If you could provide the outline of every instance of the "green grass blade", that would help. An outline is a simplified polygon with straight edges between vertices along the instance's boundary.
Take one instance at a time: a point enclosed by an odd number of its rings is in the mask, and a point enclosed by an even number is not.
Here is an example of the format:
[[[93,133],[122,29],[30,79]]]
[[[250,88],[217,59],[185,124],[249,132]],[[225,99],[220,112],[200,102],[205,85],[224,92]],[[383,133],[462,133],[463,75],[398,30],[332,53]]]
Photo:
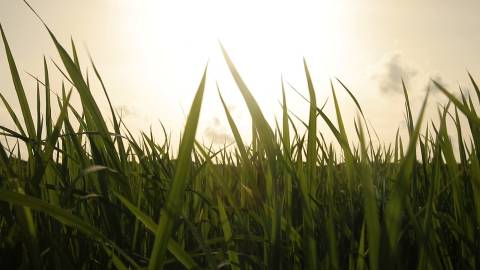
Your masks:
[[[401,157],[402,160],[399,168],[397,177],[391,200],[388,203],[386,207],[386,224],[390,247],[394,255],[397,251],[400,232],[400,228],[404,210],[406,197],[408,194],[410,180],[414,169],[416,146],[422,121],[425,111],[429,93],[428,92],[423,102],[417,122],[412,132],[405,157]],[[399,151],[403,153],[403,150]]]
[[[139,221],[149,230],[154,233],[158,226],[153,220],[139,209],[127,199],[115,191],[111,191]],[[188,269],[195,269],[200,267],[197,264],[187,252],[182,248],[180,244],[173,239],[170,239],[168,243],[168,250]]]
[[[304,232],[306,248],[305,253],[306,253],[305,264],[307,269],[318,269],[317,255],[317,243],[313,235],[315,230],[314,228],[313,217],[309,212],[313,211],[310,201],[312,188],[316,179],[317,148],[316,145],[317,137],[316,130],[317,115],[316,111],[317,109],[315,92],[309,71],[305,59],[304,60],[304,69],[305,71],[310,99],[309,104],[310,102],[308,129],[306,165],[307,167],[307,180],[306,187],[303,188],[304,196],[306,199],[306,205],[305,212],[308,213],[304,219],[305,231]]]
[[[240,264],[239,259],[237,253],[232,249],[234,249],[234,245],[232,241],[232,237],[233,235],[231,226],[227,216],[223,202],[220,197],[217,197],[217,204],[219,212],[220,218],[220,223],[222,227],[223,232],[225,241],[227,244],[228,251],[227,252],[229,258],[231,269],[236,270],[241,269],[239,268]]]
[[[45,57],[43,58],[44,66],[44,71],[45,79],[44,83],[45,87],[45,116],[46,128],[47,136],[48,138],[52,131],[52,122],[51,111],[50,88],[50,84],[48,66]]]
[[[45,201],[32,197],[9,191],[0,188],[0,200],[21,206],[28,207],[35,210],[40,211],[49,215],[56,219],[63,224],[70,227],[77,229],[83,233],[87,235],[95,238],[99,241],[105,244],[109,244],[114,246],[116,245],[112,242],[96,228],[82,220],[82,219],[76,216],[71,214],[67,211],[63,209],[45,202]],[[117,246],[117,251],[120,251]]]
[[[206,68],[192,104],[181,142],[178,157],[176,163],[175,172],[168,196],[164,206],[161,212],[159,223],[155,232],[155,240],[149,263],[148,269],[155,270],[159,268],[163,268],[163,264],[168,242],[172,234],[174,222],[178,217],[182,208],[184,192],[187,184],[187,174],[190,168],[191,158],[191,154],[194,144],[196,131],[199,118],[203,95],[205,87],[206,73]]]
[[[224,47],[220,44],[223,54],[232,75],[242,95],[249,110],[250,114],[252,118],[252,124],[259,136],[259,140],[263,144],[269,158],[270,167],[273,171],[277,167],[276,164],[277,155],[279,150],[274,142],[274,134],[268,123],[265,118],[258,104],[240,75],[232,61],[228,55]]]
[[[7,101],[4,96],[0,93],[0,97],[13,122],[14,122],[21,135],[26,136],[26,135],[19,120],[17,116]]]
[[[25,93],[18,71],[11,51],[4,32],[2,25],[0,23],[0,30],[5,48],[5,50],[10,69],[10,71],[19,102],[27,131],[30,138],[35,138],[36,133],[34,124],[32,116],[28,102]]]

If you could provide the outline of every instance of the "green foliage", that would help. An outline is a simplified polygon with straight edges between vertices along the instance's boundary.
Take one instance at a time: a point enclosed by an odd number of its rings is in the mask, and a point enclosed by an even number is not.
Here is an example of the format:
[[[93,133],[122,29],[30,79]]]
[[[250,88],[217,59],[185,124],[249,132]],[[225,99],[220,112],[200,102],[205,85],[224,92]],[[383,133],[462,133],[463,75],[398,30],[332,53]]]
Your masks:
[[[65,81],[57,98],[59,113],[55,119],[51,100],[52,88],[47,61],[44,59],[44,81],[37,79],[36,111],[31,109],[4,31],[0,26],[6,56],[20,108],[20,113],[0,92],[0,97],[14,127],[8,127],[1,121],[0,174],[0,264],[2,269],[163,269],[461,269],[480,269],[480,120],[470,96],[456,96],[435,81],[436,88],[450,99],[446,106],[439,108],[439,124],[422,122],[428,94],[415,121],[405,84],[404,89],[408,138],[402,138],[398,132],[393,145],[380,146],[372,143],[362,108],[352,92],[339,80],[331,85],[335,117],[329,117],[322,107],[317,106],[316,93],[306,62],[304,66],[308,88],[309,120],[300,122],[308,129],[301,135],[289,112],[282,79],[282,122],[274,128],[269,125],[254,97],[223,47],[224,57],[251,115],[254,140],[250,146],[243,139],[219,89],[218,93],[235,140],[235,147],[216,151],[195,141],[207,74],[205,70],[192,104],[178,149],[178,155],[173,159],[171,143],[167,136],[159,144],[152,133],[141,133],[140,139],[134,137],[114,110],[97,66],[90,62],[108,102],[108,116],[99,108],[87,76],[81,72],[81,66],[73,41],[70,55],[47,27],[63,65]],[[355,123],[356,136],[348,136],[335,85],[346,91],[360,113]],[[340,148],[326,142],[323,135],[331,131]],[[79,94],[81,105],[75,108],[69,103],[72,93]],[[473,76],[468,75],[480,102],[480,92]],[[450,130],[458,139],[456,149],[449,136]],[[465,119],[468,127],[461,126]]]

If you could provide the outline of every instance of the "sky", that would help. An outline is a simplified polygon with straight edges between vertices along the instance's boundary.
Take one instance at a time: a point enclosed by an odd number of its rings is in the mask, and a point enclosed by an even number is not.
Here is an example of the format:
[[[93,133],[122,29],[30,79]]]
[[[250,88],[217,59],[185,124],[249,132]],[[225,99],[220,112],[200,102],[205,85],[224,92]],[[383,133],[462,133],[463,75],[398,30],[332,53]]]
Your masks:
[[[189,108],[205,67],[208,63],[207,84],[197,138],[207,143],[225,144],[233,140],[216,89],[217,83],[245,139],[249,140],[251,132],[248,111],[222,57],[219,41],[223,44],[272,125],[276,116],[280,118],[281,78],[285,81],[288,106],[293,113],[304,119],[308,118],[308,104],[291,89],[290,84],[304,94],[308,94],[303,63],[304,57],[312,75],[319,105],[327,101],[326,112],[335,119],[329,80],[338,78],[349,87],[361,104],[370,123],[385,143],[393,140],[398,127],[405,133],[404,101],[401,91],[401,77],[405,80],[411,96],[414,112],[418,111],[432,79],[439,81],[454,93],[460,87],[469,90],[467,71],[480,81],[480,20],[478,16],[480,1],[445,1],[335,0],[313,1],[224,1],[82,0],[29,0],[65,47],[69,45],[70,37],[77,43],[82,68],[93,75],[92,69],[88,62],[88,51],[92,56],[106,85],[115,108],[122,114],[127,125],[134,131],[151,129],[160,136],[161,122],[175,139],[184,125]],[[44,27],[21,0],[0,0],[0,19],[25,84],[31,106],[35,106],[35,84],[27,72],[43,77],[43,56],[45,55],[53,75],[53,91],[60,92],[61,78],[52,61],[60,63],[59,57]],[[5,55],[0,52],[0,92],[19,110]],[[353,121],[357,114],[354,104],[339,85],[335,84],[348,133],[354,135]],[[432,91],[426,118],[437,119],[436,107],[446,99],[437,91]],[[94,94],[103,110],[107,112],[106,101],[98,84],[93,83]],[[7,111],[0,105],[1,124],[9,123]],[[326,126],[319,119],[319,131],[328,133]]]

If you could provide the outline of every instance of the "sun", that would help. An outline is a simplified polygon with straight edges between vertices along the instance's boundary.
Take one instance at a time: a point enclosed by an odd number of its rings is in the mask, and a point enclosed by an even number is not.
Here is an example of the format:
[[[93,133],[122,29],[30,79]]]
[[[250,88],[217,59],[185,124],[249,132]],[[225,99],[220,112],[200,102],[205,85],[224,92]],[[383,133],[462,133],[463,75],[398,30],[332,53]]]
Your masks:
[[[340,68],[347,66],[346,59],[342,54],[356,42],[347,39],[343,26],[350,19],[344,14],[345,8],[343,1],[248,1],[234,2],[209,0],[205,1],[145,1],[120,1],[123,19],[120,34],[130,50],[126,52],[137,70],[135,74],[140,87],[145,89],[138,94],[143,95],[142,108],[150,118],[147,122],[155,122],[159,119],[174,130],[181,130],[183,121],[177,116],[185,114],[204,68],[208,61],[207,88],[200,130],[208,131],[208,125],[215,116],[224,114],[216,92],[217,82],[226,101],[231,108],[235,108],[234,114],[244,137],[249,139],[251,125],[244,102],[227,68],[220,49],[219,42],[223,44],[272,125],[274,125],[274,116],[279,115],[281,95],[281,78],[301,90],[306,90],[305,74],[303,70],[303,57],[307,60],[310,70],[319,89],[327,87],[329,78],[345,73]],[[307,116],[308,108],[302,99],[295,95],[293,91],[288,92],[291,108],[300,116]],[[327,91],[321,91],[317,96],[320,100],[326,99]],[[162,102],[162,106],[157,106],[157,102]]]

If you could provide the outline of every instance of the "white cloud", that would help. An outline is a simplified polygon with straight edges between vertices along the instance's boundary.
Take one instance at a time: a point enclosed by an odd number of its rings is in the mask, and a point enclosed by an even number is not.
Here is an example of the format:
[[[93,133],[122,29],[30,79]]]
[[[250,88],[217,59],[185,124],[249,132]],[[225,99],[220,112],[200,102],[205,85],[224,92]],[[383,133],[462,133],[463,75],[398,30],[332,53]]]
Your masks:
[[[137,116],[137,114],[130,106],[124,105],[119,105],[121,106],[116,106],[115,109],[122,117]]]
[[[220,120],[218,117],[214,117],[207,126],[204,131],[204,135],[205,135],[207,139],[216,144],[217,144],[221,145],[230,143],[234,141],[234,139],[230,134],[226,133],[225,127],[221,124]]]
[[[398,52],[392,52],[384,55],[380,61],[371,69],[371,78],[377,82],[378,89],[383,93],[389,94],[392,93],[401,93],[402,89],[401,80],[403,79],[407,84],[417,76],[419,72],[417,68],[412,64],[407,61],[402,53]]]

